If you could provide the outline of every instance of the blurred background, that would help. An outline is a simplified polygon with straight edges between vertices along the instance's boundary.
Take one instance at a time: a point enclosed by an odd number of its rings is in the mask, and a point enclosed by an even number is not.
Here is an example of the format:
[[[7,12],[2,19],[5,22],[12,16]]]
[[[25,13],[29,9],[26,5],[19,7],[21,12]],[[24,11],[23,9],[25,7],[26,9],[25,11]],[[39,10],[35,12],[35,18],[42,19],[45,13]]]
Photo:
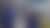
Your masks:
[[[0,0],[0,28],[50,28],[50,7],[49,9],[50,5],[49,2],[50,4],[50,0]]]

